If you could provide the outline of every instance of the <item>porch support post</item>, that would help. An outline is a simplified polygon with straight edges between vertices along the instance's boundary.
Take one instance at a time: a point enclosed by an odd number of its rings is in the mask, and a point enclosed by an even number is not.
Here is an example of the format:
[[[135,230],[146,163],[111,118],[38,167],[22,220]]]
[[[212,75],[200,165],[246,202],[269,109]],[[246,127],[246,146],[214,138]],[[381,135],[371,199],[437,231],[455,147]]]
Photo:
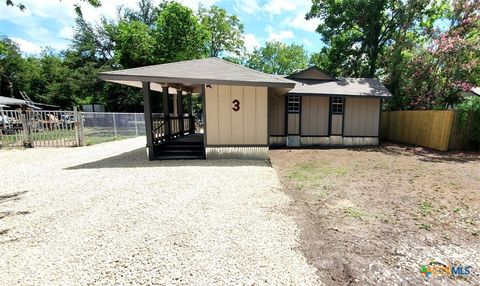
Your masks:
[[[149,160],[153,160],[154,158],[154,153],[153,136],[152,131],[153,133],[152,116],[152,106],[150,88],[150,82],[142,82],[143,101],[144,105],[145,121],[146,137],[147,145],[146,143],[147,152]]]
[[[178,96],[177,94],[172,94],[173,104],[173,109],[172,113],[174,116],[178,116],[179,113],[178,108],[178,98],[177,100]]]
[[[195,133],[195,121],[193,115],[193,106],[192,97],[192,93],[191,91],[187,93],[188,99],[188,111],[190,123],[190,128],[189,133]]]
[[[163,112],[165,124],[164,127],[165,125],[164,131],[165,129],[165,137],[169,138],[171,134],[171,125],[169,107],[169,97],[168,90],[169,90],[168,86],[164,86],[162,87],[163,95]]]
[[[177,109],[177,114],[179,122],[179,132],[182,136],[184,132],[184,122],[183,115],[182,96],[182,91],[181,89],[177,89],[176,103]]]

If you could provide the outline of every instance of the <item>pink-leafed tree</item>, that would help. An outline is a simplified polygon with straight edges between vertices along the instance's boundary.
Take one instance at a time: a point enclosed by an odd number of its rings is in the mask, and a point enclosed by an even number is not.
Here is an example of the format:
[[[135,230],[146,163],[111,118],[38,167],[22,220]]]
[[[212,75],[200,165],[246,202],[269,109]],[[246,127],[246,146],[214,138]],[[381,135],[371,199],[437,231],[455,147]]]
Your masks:
[[[454,0],[450,17],[450,25],[446,32],[437,28],[429,32],[431,39],[426,48],[419,48],[411,59],[407,71],[408,80],[404,87],[409,99],[409,106],[414,109],[444,109],[460,103],[463,99],[463,91],[468,91],[475,86],[480,85],[480,2],[475,0]]]

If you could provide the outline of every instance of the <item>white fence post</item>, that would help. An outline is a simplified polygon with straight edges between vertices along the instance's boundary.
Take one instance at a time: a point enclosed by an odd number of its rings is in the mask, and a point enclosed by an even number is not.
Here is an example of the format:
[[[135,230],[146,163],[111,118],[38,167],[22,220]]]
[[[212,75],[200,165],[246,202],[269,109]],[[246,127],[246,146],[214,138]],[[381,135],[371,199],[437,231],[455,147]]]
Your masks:
[[[138,130],[137,117],[137,113],[134,113],[134,117],[135,127],[136,136],[138,137]]]
[[[79,118],[80,126],[79,124],[80,130],[80,136],[81,146],[86,146],[85,137],[84,120],[84,114],[83,112],[79,112]]]
[[[76,122],[76,124],[74,124],[75,132],[76,147],[81,146],[80,137],[80,123],[81,119],[79,115],[78,110],[76,106],[73,107],[74,115],[73,117]]]
[[[117,131],[116,126],[115,113],[112,113],[113,119],[114,136],[117,137]]]

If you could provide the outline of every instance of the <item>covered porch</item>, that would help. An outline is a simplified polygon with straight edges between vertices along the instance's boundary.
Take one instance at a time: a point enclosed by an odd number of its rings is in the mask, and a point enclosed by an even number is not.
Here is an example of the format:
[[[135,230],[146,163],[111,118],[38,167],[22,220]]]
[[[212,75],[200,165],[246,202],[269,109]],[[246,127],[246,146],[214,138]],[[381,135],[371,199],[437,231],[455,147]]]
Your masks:
[[[197,159],[209,157],[209,150],[212,158],[239,158],[238,152],[249,154],[256,151],[255,158],[263,156],[258,156],[259,147],[268,149],[267,90],[271,87],[289,90],[295,85],[292,81],[266,74],[216,58],[201,59],[100,73],[100,78],[106,81],[142,88],[147,142],[146,146],[149,160],[174,159]],[[193,109],[192,96],[200,96],[201,113],[196,116]],[[242,128],[231,125],[236,122],[240,123]],[[152,91],[160,93],[160,97],[155,97]],[[153,104],[155,100],[161,99],[161,104]],[[209,128],[212,134],[208,134]]]
[[[101,78],[107,81],[139,88],[142,90],[145,119],[145,124],[147,141],[146,147],[149,160],[188,159],[205,159],[204,136],[204,131],[201,125],[202,120],[201,115],[194,113],[192,96],[204,97],[202,85],[176,82],[168,82],[153,78],[139,78],[128,76],[117,76],[105,73],[101,75]]]

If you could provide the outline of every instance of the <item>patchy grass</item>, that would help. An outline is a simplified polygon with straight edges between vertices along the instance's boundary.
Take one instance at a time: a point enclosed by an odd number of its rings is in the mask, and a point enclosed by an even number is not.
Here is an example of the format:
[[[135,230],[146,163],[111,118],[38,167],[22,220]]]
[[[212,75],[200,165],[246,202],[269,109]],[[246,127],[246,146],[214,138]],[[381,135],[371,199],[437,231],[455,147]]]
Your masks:
[[[296,220],[301,232],[301,249],[312,265],[318,267],[321,280],[327,285],[420,285],[425,283],[418,271],[421,263],[433,256],[450,262],[451,256],[480,270],[480,246],[478,242],[480,219],[480,153],[442,153],[396,145],[374,148],[330,149],[314,150],[273,150],[270,155],[272,165],[278,172],[286,193],[292,197],[292,204],[289,212]],[[480,275],[465,279],[465,285],[480,285]],[[439,281],[439,285],[455,285],[450,281]]]
[[[132,138],[132,136],[102,136],[98,137],[86,137],[85,140],[87,146],[103,143],[112,141],[121,140],[125,139]]]
[[[309,189],[328,188],[328,184],[325,184],[325,179],[335,177],[341,177],[347,174],[347,168],[332,166],[327,163],[323,162],[310,162],[306,163],[301,163],[297,164],[291,172],[286,176],[295,183],[296,189],[300,190]]]
[[[421,215],[423,216],[427,216],[433,213],[435,210],[431,202],[425,201],[423,201],[419,206]]]
[[[346,215],[352,218],[357,219],[361,219],[367,216],[368,215],[364,212],[357,209],[353,207],[347,207],[344,211]]]
[[[429,224],[425,223],[421,223],[419,227],[421,227],[419,228],[425,230],[430,231],[432,228],[433,227]]]

